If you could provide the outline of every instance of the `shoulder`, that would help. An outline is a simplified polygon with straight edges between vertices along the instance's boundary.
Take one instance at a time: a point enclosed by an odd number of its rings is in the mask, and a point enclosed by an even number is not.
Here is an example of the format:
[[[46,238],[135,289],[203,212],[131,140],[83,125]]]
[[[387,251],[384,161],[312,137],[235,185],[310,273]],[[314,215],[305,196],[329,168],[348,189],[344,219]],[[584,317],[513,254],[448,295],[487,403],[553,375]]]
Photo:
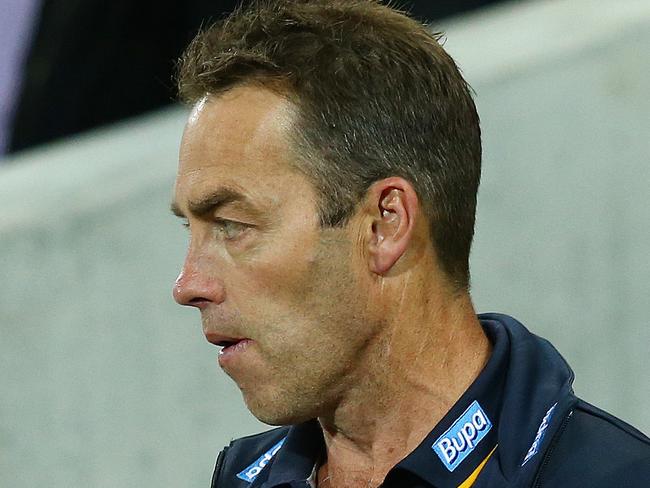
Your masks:
[[[234,440],[219,453],[212,480],[212,488],[241,488],[248,487],[257,475],[270,460],[280,447],[288,432],[289,427],[280,427],[268,431]]]
[[[563,486],[567,487],[587,486],[594,488],[617,486],[621,488],[645,486],[650,486],[650,439],[638,430],[610,414],[579,399],[570,417],[567,418],[564,428],[550,446],[544,463],[538,476],[538,486],[543,487]]]

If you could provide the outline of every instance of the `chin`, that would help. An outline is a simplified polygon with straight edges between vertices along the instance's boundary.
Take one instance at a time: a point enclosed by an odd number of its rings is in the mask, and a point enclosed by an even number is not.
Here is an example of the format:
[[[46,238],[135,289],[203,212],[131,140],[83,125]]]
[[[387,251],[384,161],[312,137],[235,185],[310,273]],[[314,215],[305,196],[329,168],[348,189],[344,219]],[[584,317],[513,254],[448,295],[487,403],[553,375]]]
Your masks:
[[[303,402],[294,400],[289,396],[280,395],[276,396],[263,398],[260,396],[250,397],[244,393],[244,399],[247,407],[252,414],[260,421],[268,425],[274,426],[293,425],[305,422],[318,416],[318,413],[312,409],[306,407]]]

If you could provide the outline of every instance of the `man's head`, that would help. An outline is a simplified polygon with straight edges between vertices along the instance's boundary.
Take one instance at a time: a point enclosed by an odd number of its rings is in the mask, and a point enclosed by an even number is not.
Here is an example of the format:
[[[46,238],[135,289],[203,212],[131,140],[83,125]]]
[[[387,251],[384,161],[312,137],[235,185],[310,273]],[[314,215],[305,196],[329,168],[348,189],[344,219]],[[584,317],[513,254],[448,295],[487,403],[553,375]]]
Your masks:
[[[467,87],[454,64],[427,30],[412,20],[373,1],[262,1],[199,34],[185,53],[179,72],[180,93],[194,108],[183,137],[174,211],[187,218],[192,233],[187,259],[174,291],[178,302],[201,308],[204,332],[211,342],[246,340],[220,357],[222,367],[237,381],[252,412],[268,424],[292,423],[321,415],[364,379],[364,371],[374,366],[368,352],[375,349],[388,322],[396,323],[404,306],[404,283],[415,269],[452,295],[468,287],[468,262],[480,169],[480,136],[476,112]]]
[[[297,166],[312,182],[317,191],[321,224],[327,227],[344,224],[372,182],[390,176],[401,176],[411,182],[430,221],[432,242],[442,267],[455,288],[467,288],[469,283],[468,259],[473,233],[477,191],[480,175],[481,151],[479,121],[469,89],[452,60],[439,45],[438,38],[417,22],[372,0],[314,1],[288,1],[259,2],[198,35],[184,54],[179,72],[179,91],[185,102],[196,103],[207,93],[218,95],[241,83],[257,83],[286,97],[297,107],[291,138]]]

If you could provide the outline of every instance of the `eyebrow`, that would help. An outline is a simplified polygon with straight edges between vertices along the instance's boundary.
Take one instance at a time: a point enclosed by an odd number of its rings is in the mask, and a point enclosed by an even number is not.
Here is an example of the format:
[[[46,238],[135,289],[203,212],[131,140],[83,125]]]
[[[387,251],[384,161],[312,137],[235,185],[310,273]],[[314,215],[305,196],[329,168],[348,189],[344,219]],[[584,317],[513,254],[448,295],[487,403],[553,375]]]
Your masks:
[[[196,200],[190,200],[187,205],[189,213],[201,217],[213,212],[220,207],[233,202],[241,202],[246,204],[251,210],[255,210],[251,206],[246,197],[241,193],[231,188],[220,188]],[[175,200],[171,205],[171,212],[178,217],[182,218],[186,218],[185,214],[181,209],[178,203]]]

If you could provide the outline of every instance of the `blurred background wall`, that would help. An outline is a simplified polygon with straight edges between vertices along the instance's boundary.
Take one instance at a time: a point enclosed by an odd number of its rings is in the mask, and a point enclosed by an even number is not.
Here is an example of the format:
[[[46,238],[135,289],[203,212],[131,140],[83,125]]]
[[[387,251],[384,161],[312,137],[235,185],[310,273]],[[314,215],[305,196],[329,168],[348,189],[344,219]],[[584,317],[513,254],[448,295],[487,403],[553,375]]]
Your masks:
[[[237,390],[218,369],[215,348],[204,341],[197,311],[180,308],[171,300],[171,287],[184,257],[186,234],[169,212],[178,145],[187,111],[175,106],[142,117],[14,155],[0,164],[0,385],[0,487],[208,487],[216,452],[232,438],[264,428],[247,413]],[[472,268],[474,297],[478,310],[509,312],[556,345],[576,370],[576,392],[648,432],[650,395],[650,335],[645,312],[650,294],[650,117],[650,4],[646,1],[549,0],[506,3],[434,23],[447,32],[446,48],[455,57],[475,90],[484,134],[485,159]]]
[[[231,12],[238,3],[248,4],[251,0],[193,0],[175,1],[141,0],[135,2],[127,0],[3,0],[0,4],[0,153],[18,151],[171,104],[175,97],[173,76],[175,61],[201,25],[207,25]],[[401,0],[393,3],[425,22],[499,3],[503,0]]]

